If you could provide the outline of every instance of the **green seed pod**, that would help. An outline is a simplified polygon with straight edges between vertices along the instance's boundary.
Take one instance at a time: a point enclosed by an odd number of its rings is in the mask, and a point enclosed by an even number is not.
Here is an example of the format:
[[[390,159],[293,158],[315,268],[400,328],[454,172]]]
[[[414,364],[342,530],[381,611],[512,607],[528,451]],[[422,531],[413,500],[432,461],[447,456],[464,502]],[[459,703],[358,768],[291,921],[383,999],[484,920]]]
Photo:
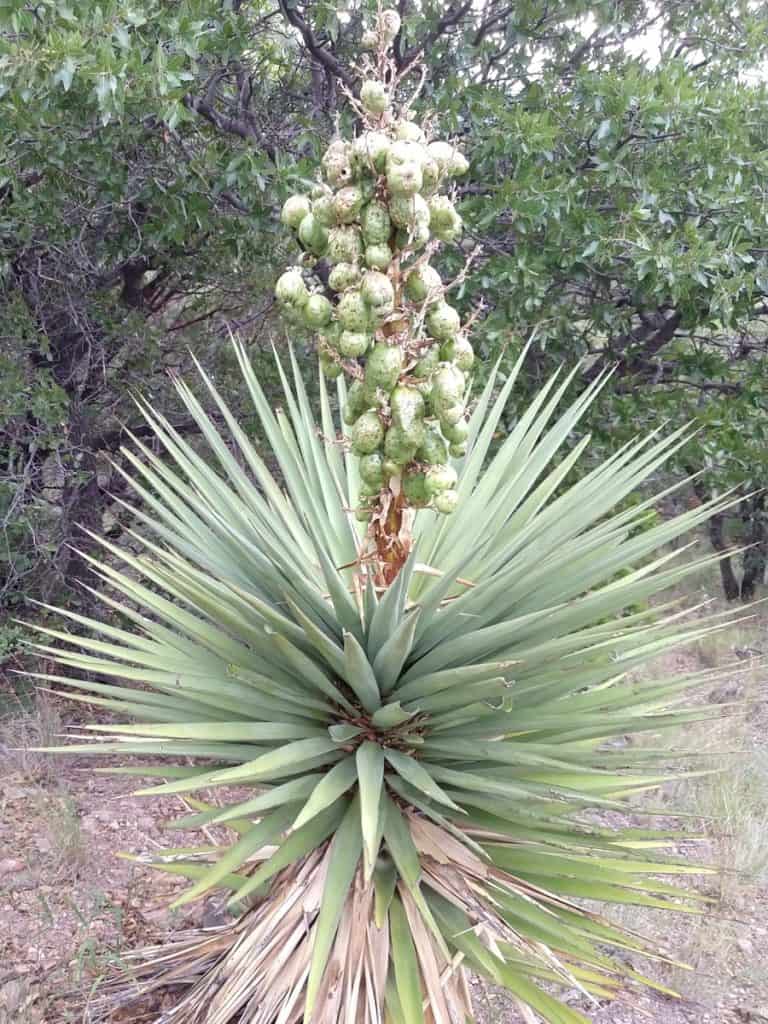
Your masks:
[[[372,201],[365,206],[362,212],[360,220],[363,239],[366,245],[381,244],[388,242],[392,228],[389,212],[384,204],[378,201]]]
[[[388,316],[394,308],[394,289],[390,280],[385,274],[375,270],[368,270],[363,276],[361,288],[362,296],[377,318],[382,318]]]
[[[331,270],[328,277],[328,282],[329,286],[333,291],[340,292],[359,284],[361,277],[361,273],[359,269],[355,264],[351,263],[339,262]]]
[[[442,491],[455,488],[458,478],[455,469],[449,465],[445,464],[443,465],[434,465],[429,468],[425,475],[425,484],[427,492],[432,496]]]
[[[387,430],[384,443],[384,453],[386,458],[400,467],[411,461],[415,456],[418,446],[413,444],[411,437],[400,427],[393,425]]]
[[[421,264],[412,270],[406,278],[405,287],[406,296],[413,302],[422,302],[430,296],[431,301],[435,301],[442,296],[442,280],[437,270],[428,264]]]
[[[278,280],[275,287],[275,297],[282,306],[293,307],[301,309],[308,302],[309,294],[301,273],[298,269],[292,269],[283,273]]]
[[[309,298],[303,308],[303,312],[305,320],[308,326],[316,328],[323,327],[330,322],[332,314],[333,308],[330,302],[324,295],[318,294],[313,294]]]
[[[298,229],[301,222],[306,215],[311,212],[311,207],[309,199],[303,195],[292,195],[287,199],[283,205],[281,213],[281,219],[282,223],[291,228]]]
[[[376,50],[378,47],[378,36],[375,30],[367,29],[362,33],[360,45],[363,50]]]
[[[428,224],[420,222],[411,228],[404,229],[400,229],[396,236],[396,245],[402,250],[407,248],[414,251],[418,251],[424,247],[430,239],[430,230]]]
[[[397,141],[391,144],[387,157],[386,166],[386,173],[389,174],[391,170],[399,166],[410,164],[414,164],[421,165],[427,152],[424,147],[418,143],[411,141]]]
[[[339,188],[349,183],[352,177],[351,154],[349,145],[345,141],[338,139],[330,144],[321,161],[322,172],[326,180],[333,188]]]
[[[353,425],[362,413],[366,411],[370,406],[365,394],[362,380],[354,380],[348,389],[343,414],[344,423],[349,426]]]
[[[349,224],[355,221],[363,205],[363,194],[360,188],[354,185],[348,185],[338,190],[333,199],[333,207],[338,223]]]
[[[380,452],[375,452],[361,457],[359,464],[359,472],[362,479],[366,484],[380,488],[384,481],[384,474],[383,470],[384,460]]]
[[[432,424],[426,424],[424,439],[416,454],[419,461],[432,465],[442,465],[447,461],[448,453],[447,447],[439,428]]]
[[[386,88],[382,82],[370,79],[364,82],[360,91],[360,100],[365,110],[374,114],[381,114],[388,108],[389,102],[389,98]]]
[[[434,231],[450,229],[458,215],[452,202],[447,196],[440,195],[429,199],[428,206],[430,213],[430,228]]]
[[[444,343],[440,350],[440,355],[442,360],[455,363],[458,368],[464,372],[469,371],[472,367],[475,358],[473,348],[465,334],[459,334],[454,338]]]
[[[364,455],[376,451],[381,445],[384,439],[384,428],[378,413],[371,411],[363,413],[356,421],[351,432],[352,450],[359,455]]]
[[[431,227],[432,235],[439,241],[450,244],[457,240],[461,235],[463,228],[463,224],[460,215],[456,214],[451,224],[447,226],[439,228]]]
[[[360,290],[351,288],[342,295],[336,308],[336,316],[343,329],[350,331],[365,331],[370,325],[370,313]]]
[[[436,511],[444,515],[452,514],[456,509],[458,505],[458,492],[452,489],[448,489],[440,492],[434,496],[433,503]]]
[[[383,173],[386,167],[386,162],[391,143],[389,137],[381,131],[367,131],[358,137],[353,144],[354,161],[360,166],[372,170],[377,173]]]
[[[425,405],[423,397],[416,388],[400,384],[393,389],[390,398],[390,405],[393,422],[407,432],[412,430],[414,424],[419,423],[424,419]]]
[[[420,164],[415,162],[393,166],[387,170],[387,185],[391,193],[395,195],[414,195],[421,190],[423,183],[423,177]]]
[[[359,487],[359,497],[363,499],[368,499],[373,498],[379,494],[381,489],[381,484],[372,484],[362,481]],[[363,456],[360,458],[367,458],[370,456]]]
[[[365,385],[367,394],[375,393],[377,389],[381,389],[388,393],[394,388],[402,371],[402,354],[399,346],[380,342],[375,344],[367,360],[365,372]]]
[[[362,255],[362,245],[360,232],[358,228],[350,225],[333,228],[328,232],[327,258],[334,264],[343,262],[348,263],[358,263]]]
[[[372,340],[371,335],[367,333],[343,330],[340,336],[338,346],[339,353],[346,358],[357,358],[363,356],[368,349]]]
[[[465,158],[456,147],[446,141],[436,141],[429,144],[427,148],[430,155],[437,163],[440,169],[441,175],[452,176],[460,176],[466,172],[469,165]]]
[[[388,482],[391,478],[399,475],[401,467],[398,463],[391,459],[385,457],[382,464],[382,469],[385,482]]]
[[[321,352],[319,359],[323,375],[328,379],[336,379],[342,374],[343,370],[341,366],[327,353]]]
[[[299,239],[306,248],[316,255],[322,255],[325,251],[328,240],[328,230],[317,221],[311,212],[304,217],[299,226],[298,233]]]
[[[438,410],[441,426],[443,431],[459,422],[463,418],[465,411],[464,406],[460,403],[441,407]]]
[[[371,517],[371,511],[368,507],[364,506],[359,506],[355,511],[355,519],[359,522],[369,522]]]
[[[396,140],[405,141],[412,141],[422,143],[425,141],[425,135],[421,127],[416,122],[405,119],[396,122],[394,134]]]
[[[433,406],[442,417],[442,411],[460,404],[463,397],[465,386],[464,374],[452,364],[442,363],[432,376],[433,391]]]
[[[451,444],[461,444],[467,441],[469,433],[469,425],[466,419],[462,418],[453,424],[445,423],[441,424],[442,433]]]
[[[439,187],[440,177],[440,170],[436,161],[428,154],[422,162],[422,176],[423,180],[422,189],[422,194],[429,196],[435,193]]]
[[[334,206],[334,197],[328,194],[324,194],[313,201],[311,211],[318,223],[324,227],[329,228],[335,226],[337,222],[337,218]]]
[[[379,30],[383,41],[389,43],[393,40],[400,30],[401,26],[401,18],[397,11],[393,9],[385,9],[381,14],[379,18]]]
[[[430,495],[426,486],[426,478],[424,472],[408,469],[403,475],[403,492],[405,497],[409,504],[415,507],[424,507],[429,503]]]
[[[368,245],[365,250],[365,263],[368,268],[384,271],[388,269],[392,260],[392,253],[388,244]]]
[[[410,228],[418,224],[428,225],[430,217],[429,208],[425,200],[419,195],[408,196],[404,195],[392,195],[389,206],[389,214],[393,223],[399,228]]]
[[[462,458],[467,454],[468,446],[467,441],[464,442],[454,443],[449,446],[449,453],[452,458]]]
[[[440,301],[430,307],[425,320],[427,328],[431,336],[441,341],[450,340],[457,335],[461,325],[460,317],[457,310],[444,301]]]
[[[439,365],[440,359],[439,347],[435,345],[427,349],[422,355],[416,364],[413,370],[413,374],[418,378],[429,378]]]

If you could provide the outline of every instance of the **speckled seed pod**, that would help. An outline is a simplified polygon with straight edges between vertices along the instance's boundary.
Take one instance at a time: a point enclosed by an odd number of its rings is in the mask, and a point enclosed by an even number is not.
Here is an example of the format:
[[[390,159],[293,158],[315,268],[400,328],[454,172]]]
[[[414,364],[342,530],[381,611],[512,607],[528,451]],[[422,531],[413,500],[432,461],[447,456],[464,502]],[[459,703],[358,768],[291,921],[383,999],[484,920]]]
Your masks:
[[[374,452],[364,456],[360,459],[359,470],[360,475],[363,481],[371,486],[380,487],[384,481],[384,460],[383,455],[379,452]]]
[[[349,185],[338,190],[333,199],[333,208],[338,222],[342,224],[349,224],[355,221],[363,205],[363,192],[357,185]]]
[[[336,264],[331,270],[328,277],[328,285],[334,291],[339,292],[359,284],[361,277],[361,271],[355,264],[342,262]]]
[[[317,255],[322,255],[327,247],[328,237],[328,230],[318,222],[312,213],[308,213],[302,220],[299,226],[298,232],[299,240],[308,250]]]
[[[437,270],[428,264],[421,264],[409,273],[405,283],[405,294],[413,302],[423,302],[429,296],[433,302],[442,296],[442,280]]]
[[[327,182],[334,188],[339,188],[349,183],[352,179],[351,148],[344,140],[336,140],[330,144],[323,157],[321,163],[322,172]]]
[[[388,242],[392,229],[392,224],[387,206],[383,203],[378,201],[370,201],[362,211],[360,220],[362,235],[366,245],[382,244]]]
[[[363,413],[356,421],[352,429],[351,435],[352,447],[356,454],[363,455],[376,451],[381,445],[384,439],[384,429],[381,419],[375,411],[369,411]]]
[[[455,337],[460,329],[461,323],[458,311],[443,300],[430,307],[425,320],[427,328],[431,336],[438,340],[443,341],[449,340]]]
[[[475,357],[473,348],[465,334],[460,334],[443,344],[440,351],[441,358],[442,360],[455,363],[458,368],[465,372],[469,371],[473,366]]]
[[[367,131],[357,138],[353,145],[353,159],[360,166],[378,173],[384,172],[387,158],[391,145],[391,140],[385,133],[377,131]]]
[[[303,219],[311,210],[311,206],[309,198],[303,195],[293,195],[288,198],[283,205],[281,213],[281,222],[290,228],[297,229]]]
[[[370,346],[373,337],[369,333],[354,331],[342,330],[339,338],[338,347],[339,353],[345,358],[358,358],[364,355]]]
[[[326,254],[331,263],[358,263],[362,255],[362,243],[359,229],[354,225],[335,227],[329,231]]]
[[[301,272],[296,269],[290,269],[282,274],[275,285],[275,297],[281,305],[301,308],[306,304],[309,294]]]
[[[327,298],[320,294],[314,294],[309,297],[303,309],[304,317],[308,326],[315,328],[319,328],[324,326],[329,323],[332,315],[333,307]]]
[[[457,491],[453,489],[449,489],[439,492],[434,496],[433,503],[436,511],[442,514],[447,515],[452,514],[458,506],[459,495]]]
[[[418,450],[417,455],[418,460],[429,465],[441,465],[447,462],[448,454],[448,448],[439,428],[432,424],[426,424],[424,438]]]
[[[450,489],[455,488],[458,478],[455,470],[451,465],[444,464],[442,465],[433,465],[425,472],[425,487],[428,494],[435,495],[443,491]]]
[[[392,259],[392,252],[388,244],[386,244],[368,245],[365,250],[364,258],[366,266],[372,269],[383,271],[387,270],[391,263]]]
[[[389,104],[389,99],[386,88],[382,82],[372,79],[364,81],[360,91],[360,101],[367,112],[375,114],[381,114],[386,110]]]
[[[366,330],[370,323],[370,312],[359,289],[350,289],[343,294],[336,308],[336,316],[343,329],[357,332]]]
[[[379,342],[372,349],[367,360],[365,374],[365,384],[367,394],[374,393],[379,389],[389,394],[397,382],[402,371],[402,353],[399,347]]]

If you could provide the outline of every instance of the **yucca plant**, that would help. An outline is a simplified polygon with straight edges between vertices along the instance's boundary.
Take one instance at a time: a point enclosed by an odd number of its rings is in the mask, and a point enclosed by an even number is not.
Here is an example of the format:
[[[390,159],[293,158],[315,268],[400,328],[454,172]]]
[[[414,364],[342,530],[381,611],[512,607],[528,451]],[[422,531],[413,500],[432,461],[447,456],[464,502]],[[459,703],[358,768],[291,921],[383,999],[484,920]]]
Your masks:
[[[137,497],[130,546],[99,539],[105,559],[88,558],[103,585],[104,620],[58,610],[76,629],[42,629],[55,642],[32,645],[69,671],[38,676],[132,724],[100,724],[61,751],[131,758],[124,766],[96,770],[159,779],[141,794],[182,794],[193,811],[168,824],[185,830],[225,824],[233,833],[232,845],[171,849],[143,862],[191,880],[176,906],[222,888],[242,914],[231,924],[187,934],[131,957],[131,981],[111,989],[102,1005],[171,984],[186,986],[177,1006],[159,1019],[187,1024],[383,1024],[454,1024],[472,1019],[468,970],[508,988],[530,1019],[566,1024],[587,1019],[557,999],[558,986],[608,998],[629,982],[654,984],[627,964],[626,951],[664,959],[643,941],[591,909],[593,901],[699,912],[701,899],[668,879],[701,870],[665,853],[678,837],[667,829],[608,827],[594,812],[627,810],[630,798],[679,776],[681,762],[661,746],[612,747],[611,737],[675,728],[723,711],[685,707],[680,698],[712,673],[639,682],[633,673],[645,660],[722,624],[687,620],[674,603],[648,605],[649,598],[712,561],[708,557],[679,564],[667,545],[728,504],[727,497],[663,522],[645,523],[660,495],[626,508],[626,501],[686,439],[686,432],[638,439],[578,478],[573,472],[588,441],[572,442],[580,419],[606,381],[600,377],[569,407],[559,410],[573,375],[550,381],[492,455],[491,447],[525,355],[503,381],[493,372],[472,411],[452,461],[427,463],[411,439],[403,462],[390,450],[362,489],[360,472],[359,411],[340,426],[322,373],[317,423],[293,351],[279,361],[285,409],[273,413],[242,345],[235,344],[242,375],[278,470],[273,474],[208,377],[200,371],[211,413],[181,380],[175,388],[209,449],[205,456],[147,404],[140,405],[163,455],[133,438],[121,470]],[[435,345],[424,309],[430,289],[410,307],[399,289],[400,274],[417,260],[412,230],[390,243],[393,307],[370,326],[372,345],[399,346],[401,378],[368,391],[369,413],[392,427],[392,390],[427,380],[423,431],[451,430],[464,412],[458,394],[429,406],[431,376],[467,356],[464,343],[441,350],[429,375],[411,374],[413,347]],[[339,409],[350,409],[346,376],[365,378],[363,356],[337,358],[321,345],[321,363],[337,380]],[[353,273],[336,296],[311,305],[312,317],[324,319],[356,285]],[[377,38],[379,68],[391,29],[384,11]],[[431,474],[441,485],[425,492],[405,480]],[[306,313],[309,292],[292,306]]]

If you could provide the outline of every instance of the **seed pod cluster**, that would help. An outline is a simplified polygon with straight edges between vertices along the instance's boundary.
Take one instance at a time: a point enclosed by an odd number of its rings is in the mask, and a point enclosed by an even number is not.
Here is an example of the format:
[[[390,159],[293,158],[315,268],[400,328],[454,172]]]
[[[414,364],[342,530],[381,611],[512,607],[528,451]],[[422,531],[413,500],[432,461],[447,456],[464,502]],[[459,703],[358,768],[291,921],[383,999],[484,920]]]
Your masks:
[[[469,168],[466,159],[451,142],[429,139],[419,124],[392,109],[395,75],[386,52],[401,24],[397,12],[385,10],[365,36],[365,48],[377,51],[379,61],[368,60],[357,103],[363,128],[354,140],[334,139],[322,157],[319,179],[309,195],[290,195],[282,209],[282,222],[294,231],[304,253],[301,264],[286,271],[277,282],[275,296],[286,320],[316,330],[321,363],[327,378],[346,373],[351,379],[342,416],[350,429],[352,450],[360,459],[361,492],[357,518],[366,521],[389,491],[398,493],[407,505],[448,514],[457,507],[456,472],[448,460],[465,455],[468,430],[465,406],[474,353],[457,310],[447,301],[443,281],[429,261],[441,242],[455,242],[462,232],[462,220],[445,189]]]

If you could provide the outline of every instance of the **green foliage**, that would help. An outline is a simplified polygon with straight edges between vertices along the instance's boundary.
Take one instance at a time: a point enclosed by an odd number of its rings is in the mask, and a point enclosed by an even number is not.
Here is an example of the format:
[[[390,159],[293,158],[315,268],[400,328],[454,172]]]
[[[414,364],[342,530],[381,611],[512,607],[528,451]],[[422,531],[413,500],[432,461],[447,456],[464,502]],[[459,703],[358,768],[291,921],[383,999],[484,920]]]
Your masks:
[[[166,374],[189,367],[189,346],[223,386],[231,367],[225,348],[230,327],[266,348],[274,335],[269,302],[276,272],[289,258],[275,212],[289,193],[305,188],[337,123],[347,135],[355,117],[342,89],[353,86],[363,19],[373,0],[329,4],[135,0],[131,4],[11,0],[0,9],[0,462],[10,483],[3,499],[4,601],[22,600],[25,592],[50,594],[85,575],[82,563],[67,554],[79,520],[96,526],[114,512],[108,492],[119,485],[105,468],[126,438],[121,425],[140,425],[128,393],[139,389],[162,406],[171,399]],[[703,469],[705,493],[722,493],[728,485],[759,486],[765,482],[766,226],[762,194],[766,99],[760,75],[768,37],[764,7],[747,1],[627,5],[544,2],[459,4],[405,3],[403,27],[393,46],[400,68],[423,47],[428,74],[414,110],[433,119],[444,137],[457,138],[471,163],[456,196],[465,225],[464,241],[447,245],[438,265],[448,280],[477,241],[485,250],[456,296],[464,319],[481,299],[490,306],[473,334],[478,382],[503,347],[513,359],[530,332],[537,336],[527,378],[534,390],[562,360],[588,359],[572,391],[576,395],[602,366],[618,362],[617,374],[589,428],[601,453],[659,419],[696,420],[703,428],[670,464],[674,470]],[[73,485],[58,495],[49,480],[63,470]]]
[[[320,391],[324,439],[319,437],[296,360],[284,380],[284,413],[274,413],[242,347],[236,352],[251,401],[286,486],[283,492],[207,376],[203,382],[227,428],[222,434],[185,383],[175,388],[207,443],[202,455],[148,406],[141,407],[165,457],[144,446],[129,457],[142,552],[136,555],[101,538],[104,558],[91,560],[98,578],[119,596],[124,625],[58,610],[78,632],[46,627],[34,649],[56,658],[68,675],[37,674],[65,686],[68,695],[135,721],[89,725],[103,738],[50,749],[81,754],[142,755],[150,762],[101,770],[161,780],[140,793],[150,796],[219,789],[222,805],[199,804],[171,826],[186,829],[224,822],[237,833],[233,844],[158,854],[154,865],[193,881],[179,904],[222,886],[233,904],[260,892],[259,912],[247,917],[253,953],[227,994],[227,1020],[236,1020],[246,1000],[270,1001],[272,1020],[301,998],[314,1024],[332,1024],[356,1007],[367,1021],[378,1020],[384,1001],[393,1020],[421,1021],[423,999],[436,1017],[450,1004],[469,1015],[461,974],[465,965],[505,986],[549,1022],[585,1020],[538,986],[541,981],[609,996],[624,982],[645,980],[610,950],[659,955],[577,901],[586,899],[698,912],[700,898],[661,879],[700,871],[663,854],[676,835],[667,830],[611,828],[585,824],[585,809],[625,809],[629,796],[680,776],[670,750],[631,746],[617,753],[607,741],[617,735],[663,730],[722,712],[680,705],[680,692],[697,682],[711,684],[712,673],[638,684],[632,669],[675,644],[709,634],[716,625],[698,620],[686,626],[677,612],[624,611],[714,560],[679,564],[658,550],[726,506],[720,500],[669,521],[645,522],[653,500],[629,505],[628,499],[673,451],[681,437],[641,440],[562,488],[584,445],[558,462],[554,459],[600,392],[601,380],[576,402],[557,411],[569,382],[549,381],[485,469],[490,445],[522,363],[497,392],[492,376],[471,420],[469,454],[458,463],[460,504],[453,517],[417,512],[412,555],[388,590],[376,587],[377,564],[358,558],[357,473],[327,433],[333,418],[328,395]],[[229,971],[226,951],[220,963],[180,1004],[181,1020],[218,1012],[218,971]],[[191,955],[199,971],[206,960],[186,942],[166,948],[161,965],[143,964],[138,977],[161,977]],[[293,936],[284,971],[270,975],[271,941],[284,929]],[[231,933],[232,957],[239,956],[242,922]],[[462,968],[447,966],[457,952],[465,955]]]

